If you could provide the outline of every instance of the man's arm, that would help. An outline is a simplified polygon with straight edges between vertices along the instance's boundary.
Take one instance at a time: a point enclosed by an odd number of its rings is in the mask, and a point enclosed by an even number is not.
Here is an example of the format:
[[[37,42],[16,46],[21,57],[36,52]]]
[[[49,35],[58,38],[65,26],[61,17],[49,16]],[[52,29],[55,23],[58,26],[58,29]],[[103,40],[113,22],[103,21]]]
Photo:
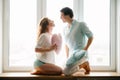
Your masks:
[[[84,50],[88,50],[88,49],[91,44],[93,40],[93,37],[89,37],[91,38],[88,38],[88,40],[87,44],[84,49]]]
[[[65,45],[65,48],[67,59],[69,55],[69,47],[68,49],[67,45]]]

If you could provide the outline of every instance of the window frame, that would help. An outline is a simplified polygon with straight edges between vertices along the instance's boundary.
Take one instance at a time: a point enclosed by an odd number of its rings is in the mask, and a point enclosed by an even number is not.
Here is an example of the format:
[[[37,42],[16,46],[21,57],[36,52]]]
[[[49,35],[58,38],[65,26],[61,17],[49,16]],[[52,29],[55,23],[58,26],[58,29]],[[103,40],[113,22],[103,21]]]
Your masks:
[[[10,0],[3,0],[3,64],[4,62],[3,66],[3,70],[4,72],[19,71],[28,71],[32,70],[32,67],[9,67],[9,60],[8,62],[9,58],[9,19],[10,13],[9,15],[10,11],[9,6]],[[98,66],[91,66],[92,71],[115,71],[116,69],[116,59],[115,61],[116,55],[116,46],[117,48],[116,43],[117,45],[116,39],[117,35],[116,37],[116,16],[115,18],[116,12],[116,1],[114,0],[110,0],[110,56],[111,54],[110,58],[111,66],[107,67],[103,66],[96,67]],[[73,7],[74,5],[73,10],[75,15],[75,19],[80,20],[78,21],[83,21],[84,17],[83,10],[83,1],[85,0],[74,0]],[[37,23],[39,22],[40,18],[41,18],[46,15],[46,0],[37,0]]]

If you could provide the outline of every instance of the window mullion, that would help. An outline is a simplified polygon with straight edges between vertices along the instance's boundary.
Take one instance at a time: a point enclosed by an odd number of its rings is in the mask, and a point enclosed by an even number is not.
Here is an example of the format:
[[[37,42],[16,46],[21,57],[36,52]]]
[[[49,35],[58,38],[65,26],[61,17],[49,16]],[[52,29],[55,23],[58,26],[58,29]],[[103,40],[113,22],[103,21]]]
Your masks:
[[[37,0],[37,23],[39,23],[39,22],[42,17],[46,15],[46,0]]]
[[[3,44],[3,64],[4,62],[3,67],[3,71],[8,70],[9,70],[9,22],[10,16],[9,18],[10,12],[9,5],[10,1],[8,0],[4,0],[3,3],[3,10],[4,8],[3,12],[4,16],[3,14],[3,41],[4,39]]]
[[[115,23],[116,24],[115,20],[116,22],[115,18],[116,12],[116,8],[115,10],[116,6],[116,1],[114,0],[110,0],[110,41],[111,39],[110,44],[110,58],[111,62],[110,60],[111,64],[110,62],[111,67],[110,65],[111,69],[111,70],[115,70],[115,66],[116,62],[115,64],[115,59],[116,53],[115,55],[116,51],[116,29],[115,25],[116,27]]]
[[[84,4],[83,6],[83,0],[74,0],[73,7],[74,14],[74,18],[79,21],[83,21],[83,15],[84,17],[83,12],[83,8]]]
[[[116,62],[117,66],[117,72],[120,73],[120,53],[119,55],[120,51],[120,0],[117,0],[116,5],[117,3],[117,17],[116,15],[117,20],[116,18],[117,22],[116,21],[117,25],[117,32],[116,30],[117,34],[117,45],[116,43],[117,47],[117,57],[116,55],[117,61],[116,60],[117,64]]]
[[[0,0],[0,73],[2,73],[2,53],[3,55],[2,51],[3,53],[2,48],[2,25],[3,27],[2,22],[2,17],[3,13],[2,15],[3,9],[3,4],[2,6],[3,0]]]

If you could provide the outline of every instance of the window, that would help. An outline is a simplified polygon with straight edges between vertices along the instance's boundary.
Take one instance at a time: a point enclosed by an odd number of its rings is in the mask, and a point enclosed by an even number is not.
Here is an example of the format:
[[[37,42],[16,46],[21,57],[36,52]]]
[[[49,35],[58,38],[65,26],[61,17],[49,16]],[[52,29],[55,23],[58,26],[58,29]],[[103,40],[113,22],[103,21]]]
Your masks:
[[[97,66],[109,66],[110,64],[110,46],[109,48],[110,44],[110,33],[109,35],[110,31],[109,33],[110,29],[110,0],[98,0],[100,1],[92,0],[85,0],[84,3],[84,19],[86,23],[87,21],[88,27],[89,25],[92,30],[95,37],[94,38],[93,44],[92,44],[91,48],[90,61],[92,65]]]
[[[35,59],[35,54],[34,50],[36,39],[36,31],[37,15],[36,17],[37,11],[36,12],[37,7],[37,3],[36,1],[38,0],[10,0],[9,5],[10,6],[10,10],[9,15],[10,15],[9,20],[8,19],[9,24],[6,29],[8,29],[8,35],[5,37],[8,37],[8,42],[7,46],[9,46],[8,48],[8,52],[6,58],[7,58],[6,61],[7,65],[6,69],[13,68],[11,69],[15,68],[16,69],[18,67],[29,67],[33,66],[33,62]]]
[[[36,30],[36,0],[10,0],[10,32],[9,37],[10,35],[9,44],[9,66],[31,66],[31,61],[35,58],[32,58],[34,51],[34,45],[36,37],[35,38]],[[26,5],[27,3],[27,7]],[[29,59],[30,58],[32,59]]]
[[[101,66],[108,67],[110,68],[113,64],[111,60],[113,59],[110,57],[114,57],[111,55],[115,53],[116,52],[112,53],[112,52],[114,48],[115,47],[111,47],[116,43],[113,44],[112,39],[115,35],[114,36],[110,34],[115,34],[114,28],[111,32],[112,27],[113,27],[115,26],[111,26],[110,22],[111,22],[112,17],[110,11],[111,11],[111,7],[113,6],[110,2],[110,0],[98,0],[100,1],[92,0],[84,0],[84,8],[83,6],[84,13],[83,11],[84,16],[84,20],[88,25],[93,32],[94,36],[94,40],[92,44],[89,53],[90,51],[89,56],[90,64],[93,66]],[[112,24],[114,24],[113,22]],[[112,3],[112,0],[111,1]]]
[[[114,0],[74,0],[52,0],[54,1],[46,0],[4,0],[4,29],[3,33],[4,41],[3,45],[4,45],[3,49],[4,55],[4,70],[7,71],[26,71],[31,70],[32,66],[33,66],[33,62],[35,58],[35,54],[34,49],[36,41],[36,34],[37,24],[38,24],[41,17],[46,16],[55,21],[55,27],[53,33],[62,33],[62,31],[65,25],[60,18],[60,9],[67,6],[73,9],[75,16],[74,18],[80,21],[85,21],[90,29],[93,31],[94,36],[94,40],[89,50],[89,55],[90,65],[92,66],[92,70],[114,70],[115,68],[115,53],[115,38],[116,40],[115,31],[115,16],[114,11],[115,13],[115,7]],[[64,53],[62,54],[56,55],[56,64],[62,67],[64,66],[63,64],[65,61],[65,55]],[[61,59],[62,56],[62,61]]]

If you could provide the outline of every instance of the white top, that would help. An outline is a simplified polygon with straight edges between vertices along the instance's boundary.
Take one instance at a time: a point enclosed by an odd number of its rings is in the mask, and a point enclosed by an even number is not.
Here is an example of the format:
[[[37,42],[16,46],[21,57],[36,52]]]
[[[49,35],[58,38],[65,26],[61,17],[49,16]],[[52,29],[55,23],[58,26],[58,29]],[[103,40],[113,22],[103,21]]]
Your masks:
[[[43,62],[47,63],[51,63],[54,64],[55,62],[55,50],[51,50],[53,51],[43,52],[38,52],[36,53],[37,59],[38,59]],[[42,33],[40,36],[36,46],[36,48],[47,48],[51,46],[52,45],[51,40],[51,35],[48,33]]]

